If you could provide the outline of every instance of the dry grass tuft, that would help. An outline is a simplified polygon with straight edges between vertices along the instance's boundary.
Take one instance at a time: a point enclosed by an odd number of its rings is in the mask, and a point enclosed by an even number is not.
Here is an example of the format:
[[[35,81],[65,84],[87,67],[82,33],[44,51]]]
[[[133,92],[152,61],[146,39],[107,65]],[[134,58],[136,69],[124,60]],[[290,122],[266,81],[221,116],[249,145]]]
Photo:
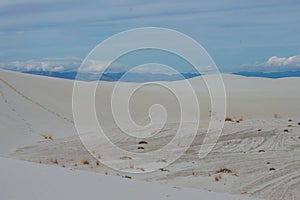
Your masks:
[[[229,117],[226,117],[225,120],[225,122],[233,122],[233,119]]]
[[[275,113],[274,116],[275,119],[278,119],[279,118],[279,114]]]
[[[220,174],[225,173],[230,174],[234,176],[239,176],[231,170],[225,167],[223,167],[216,171],[216,174]]]
[[[195,176],[197,175],[196,171],[193,169],[192,170],[192,175]]]
[[[58,160],[56,159],[54,159],[50,161],[54,164],[58,164]]]
[[[146,141],[141,141],[137,144],[148,144],[148,142]]]
[[[169,172],[169,170],[164,168],[160,168],[160,171],[163,172]]]
[[[45,134],[40,134],[40,137],[41,135],[44,139],[48,139],[52,140],[53,139],[52,136],[49,136]]]
[[[89,160],[85,159],[83,161],[82,159],[82,164],[87,165],[91,164],[90,163]]]
[[[137,168],[137,170],[145,171],[145,169],[143,168]]]
[[[232,174],[233,173],[232,170],[231,170],[227,168],[223,167],[216,171],[216,174],[221,173],[227,173]]]
[[[160,160],[155,161],[157,162],[161,162],[165,163],[168,162],[164,159],[160,159]]]
[[[219,173],[215,175],[215,181],[220,181],[222,177],[220,173]]]

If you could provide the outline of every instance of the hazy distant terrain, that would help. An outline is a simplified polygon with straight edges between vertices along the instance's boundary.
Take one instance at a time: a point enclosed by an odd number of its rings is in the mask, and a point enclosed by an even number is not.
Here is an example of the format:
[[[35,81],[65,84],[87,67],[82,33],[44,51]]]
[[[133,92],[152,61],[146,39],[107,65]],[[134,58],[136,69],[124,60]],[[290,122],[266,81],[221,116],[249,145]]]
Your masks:
[[[130,82],[136,82],[159,81],[174,81],[183,79],[183,77],[188,79],[194,77],[201,76],[201,74],[191,73],[184,73],[171,75],[165,74],[150,74],[152,73],[144,74],[136,74],[132,73],[126,77],[123,81]],[[240,72],[236,72],[231,74],[238,75],[249,77],[253,77],[274,78],[300,77],[300,71],[296,71],[274,72],[253,72],[244,71]],[[88,81],[102,80],[105,81],[118,81],[125,73],[103,73],[100,79],[98,74],[91,73],[81,74],[79,80]],[[39,71],[24,71],[23,73],[33,74],[38,75],[52,77],[75,80],[78,72],[61,72]]]

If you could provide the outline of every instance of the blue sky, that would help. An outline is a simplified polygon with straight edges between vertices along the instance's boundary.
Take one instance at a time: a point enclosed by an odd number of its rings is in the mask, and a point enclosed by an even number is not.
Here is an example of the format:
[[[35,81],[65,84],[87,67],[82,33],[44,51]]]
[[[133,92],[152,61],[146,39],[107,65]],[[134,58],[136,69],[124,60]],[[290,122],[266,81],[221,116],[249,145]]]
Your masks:
[[[182,1],[168,0],[164,1],[158,0],[149,1],[139,0],[126,1],[118,0],[107,1],[51,0],[0,0],[0,60],[2,66],[15,61],[24,62],[43,60],[84,58],[97,44],[112,35],[133,28],[151,26],[170,28],[181,32],[193,38],[205,47],[222,72],[238,71],[245,67],[261,67],[271,63],[271,67],[286,66],[290,68],[299,64],[300,46],[300,0],[253,0],[249,1],[233,0],[216,0],[206,1],[202,0]],[[281,59],[287,59],[286,63]],[[272,62],[268,61],[273,58]]]

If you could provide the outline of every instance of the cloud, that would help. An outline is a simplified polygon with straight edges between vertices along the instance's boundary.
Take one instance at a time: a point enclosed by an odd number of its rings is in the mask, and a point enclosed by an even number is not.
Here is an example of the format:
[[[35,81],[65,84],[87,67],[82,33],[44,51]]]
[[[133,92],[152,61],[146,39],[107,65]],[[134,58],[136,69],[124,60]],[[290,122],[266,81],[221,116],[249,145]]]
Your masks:
[[[79,68],[82,61],[82,59],[81,58],[73,57],[68,57],[66,58],[48,58],[32,60],[24,61],[17,61],[0,63],[0,68],[17,71],[44,71],[57,72],[74,71],[78,68]]]
[[[245,62],[250,63],[256,61],[250,60],[245,61],[244,57],[252,53],[262,56],[269,55],[270,51],[279,54],[291,49],[295,51],[299,45],[299,28],[294,21],[300,17],[299,8],[300,4],[294,0],[268,1],[247,1],[229,0],[225,2],[220,0],[214,1],[204,1],[192,0],[187,3],[183,1],[174,1],[170,0],[162,1],[157,0],[151,1],[130,0],[126,1],[118,0],[107,1],[101,0],[82,1],[76,0],[13,0],[0,0],[0,51],[0,60],[11,60],[48,57],[62,57],[70,55],[82,57],[88,54],[90,50],[100,42],[112,35],[133,28],[147,26],[154,26],[170,28],[180,31],[192,37],[206,47],[220,66],[239,66]],[[279,51],[273,51],[278,47]]]
[[[282,58],[275,56],[271,57],[265,64],[266,66],[281,67],[295,67],[299,68],[300,66],[300,55],[296,55],[298,56],[294,56],[286,58]]]
[[[124,64],[115,62],[112,63],[107,61],[92,60],[90,59],[91,60],[86,60],[83,64],[82,69],[81,67],[80,72],[85,73],[90,73],[103,72],[108,66],[107,70],[111,73],[116,73],[125,71],[129,69],[129,67]]]
[[[111,63],[111,62],[96,60],[87,60],[83,63],[83,59],[76,57],[65,57],[63,58],[49,58],[39,59],[24,61],[18,61],[6,62],[0,63],[0,68],[10,70],[22,72],[36,71],[51,72],[71,72],[76,71],[80,68],[82,63],[85,65],[80,69],[80,73],[90,73],[103,72],[103,71],[107,65],[110,73],[124,72],[130,68],[124,64],[116,62]]]
[[[243,68],[244,71],[253,71],[270,72],[274,72],[293,71],[300,71],[300,55],[295,55],[297,56],[285,57],[281,57],[273,56],[268,59],[265,63],[250,65],[244,65]]]
[[[117,62],[112,63],[107,61],[95,60],[91,59],[83,61],[83,59],[76,57],[66,57],[64,58],[49,58],[39,59],[24,61],[18,61],[6,62],[0,63],[0,68],[10,70],[22,72],[38,71],[41,72],[73,72],[79,70],[82,74],[89,73],[97,73],[105,71],[107,73],[122,73],[126,72],[136,74],[158,74],[171,75],[183,73],[196,73],[187,67],[187,69],[183,68],[182,69],[170,67],[157,63],[150,63],[142,64],[137,66],[133,66]],[[208,66],[202,69],[210,69]]]

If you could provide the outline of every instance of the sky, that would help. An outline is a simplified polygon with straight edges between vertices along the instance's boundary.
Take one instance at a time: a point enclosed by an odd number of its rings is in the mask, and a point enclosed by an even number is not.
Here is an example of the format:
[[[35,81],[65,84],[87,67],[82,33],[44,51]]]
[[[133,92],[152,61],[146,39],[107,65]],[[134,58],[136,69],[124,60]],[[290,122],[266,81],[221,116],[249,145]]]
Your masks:
[[[23,68],[51,70],[56,71],[70,69],[75,66],[79,66],[81,62],[96,45],[110,36],[129,29],[143,27],[160,27],[173,29],[181,32],[193,38],[206,49],[222,72],[234,72],[247,69],[251,70],[255,69],[266,71],[300,69],[300,0],[253,0],[249,1],[233,0],[191,0],[183,1],[167,0],[163,1],[159,0],[148,1],[144,0],[81,1],[77,0],[0,0],[0,67],[8,66],[19,71]]]

